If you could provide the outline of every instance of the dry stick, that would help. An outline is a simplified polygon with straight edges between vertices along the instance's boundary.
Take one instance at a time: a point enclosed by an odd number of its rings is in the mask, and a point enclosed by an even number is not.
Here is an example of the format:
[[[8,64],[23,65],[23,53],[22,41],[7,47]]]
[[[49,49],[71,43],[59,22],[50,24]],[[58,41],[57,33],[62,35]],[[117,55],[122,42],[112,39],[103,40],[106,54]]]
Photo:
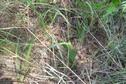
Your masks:
[[[63,78],[63,76],[61,76],[57,84],[61,84],[60,83]]]
[[[86,67],[87,77],[89,81],[89,84],[91,84],[91,81],[89,72],[87,68]]]
[[[7,27],[5,28],[0,28],[0,30],[4,30],[15,29],[26,29],[28,27]]]
[[[62,64],[64,64],[76,77],[78,77],[79,80],[84,84],[86,84],[80,77],[67,66],[58,56],[56,56],[55,53],[50,50],[45,44],[41,42],[41,40],[37,37],[35,35],[32,31],[29,30],[29,28],[27,29],[39,42],[43,45],[53,54],[54,54],[58,60],[62,62]]]

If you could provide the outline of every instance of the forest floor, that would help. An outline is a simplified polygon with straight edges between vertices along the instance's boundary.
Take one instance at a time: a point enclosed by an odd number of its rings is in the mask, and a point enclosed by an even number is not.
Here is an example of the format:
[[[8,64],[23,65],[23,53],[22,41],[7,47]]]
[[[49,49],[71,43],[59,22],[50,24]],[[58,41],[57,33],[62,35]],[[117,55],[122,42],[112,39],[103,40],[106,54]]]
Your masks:
[[[8,1],[1,0],[0,3],[0,84],[126,84],[126,23],[126,16],[125,18],[126,11],[121,10],[123,9],[121,2],[116,2],[117,6],[113,2],[109,2],[106,0],[97,2],[86,0],[58,0],[60,1],[54,0],[50,1],[46,0],[18,0],[20,1],[14,0],[6,0]]]

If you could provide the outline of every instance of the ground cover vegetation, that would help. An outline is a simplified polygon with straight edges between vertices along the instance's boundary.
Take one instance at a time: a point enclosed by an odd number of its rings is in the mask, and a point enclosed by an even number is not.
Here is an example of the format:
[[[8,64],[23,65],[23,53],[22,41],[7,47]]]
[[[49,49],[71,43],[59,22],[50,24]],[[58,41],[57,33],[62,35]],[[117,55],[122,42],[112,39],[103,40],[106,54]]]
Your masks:
[[[0,0],[0,84],[126,84],[126,0]]]

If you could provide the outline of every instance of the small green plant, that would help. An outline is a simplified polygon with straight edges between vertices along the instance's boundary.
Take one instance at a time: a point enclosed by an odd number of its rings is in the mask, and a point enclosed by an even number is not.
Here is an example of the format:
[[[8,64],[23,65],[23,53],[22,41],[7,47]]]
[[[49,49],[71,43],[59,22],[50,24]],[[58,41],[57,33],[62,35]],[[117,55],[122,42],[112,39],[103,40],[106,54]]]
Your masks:
[[[67,53],[68,59],[71,66],[71,68],[75,68],[76,66],[75,56],[77,55],[77,50],[73,48],[71,43],[70,42],[66,44],[63,44],[64,47]]]
[[[76,62],[75,61],[75,57],[77,54],[77,50],[73,48],[70,42],[66,43],[68,42],[59,42],[61,43],[54,44],[49,48],[57,47],[55,46],[59,47],[57,46],[62,45],[65,49],[65,50],[67,53],[67,59],[72,67],[75,67]],[[60,54],[63,61],[66,62],[64,60],[64,56],[63,56],[61,51],[59,51]],[[60,50],[60,49],[59,48],[59,50]]]

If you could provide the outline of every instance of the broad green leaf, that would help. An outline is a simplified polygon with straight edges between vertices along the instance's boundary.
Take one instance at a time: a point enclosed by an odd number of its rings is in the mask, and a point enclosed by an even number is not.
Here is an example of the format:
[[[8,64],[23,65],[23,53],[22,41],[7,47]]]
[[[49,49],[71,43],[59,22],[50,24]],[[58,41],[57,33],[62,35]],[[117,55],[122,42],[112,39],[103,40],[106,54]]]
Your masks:
[[[75,60],[75,56],[77,55],[77,51],[78,50],[73,49],[69,50],[69,61],[72,65],[73,64]]]
[[[118,6],[120,4],[120,0],[112,0],[112,3],[116,6]]]
[[[100,9],[103,8],[103,5],[101,4],[92,4],[92,8],[96,9]]]

